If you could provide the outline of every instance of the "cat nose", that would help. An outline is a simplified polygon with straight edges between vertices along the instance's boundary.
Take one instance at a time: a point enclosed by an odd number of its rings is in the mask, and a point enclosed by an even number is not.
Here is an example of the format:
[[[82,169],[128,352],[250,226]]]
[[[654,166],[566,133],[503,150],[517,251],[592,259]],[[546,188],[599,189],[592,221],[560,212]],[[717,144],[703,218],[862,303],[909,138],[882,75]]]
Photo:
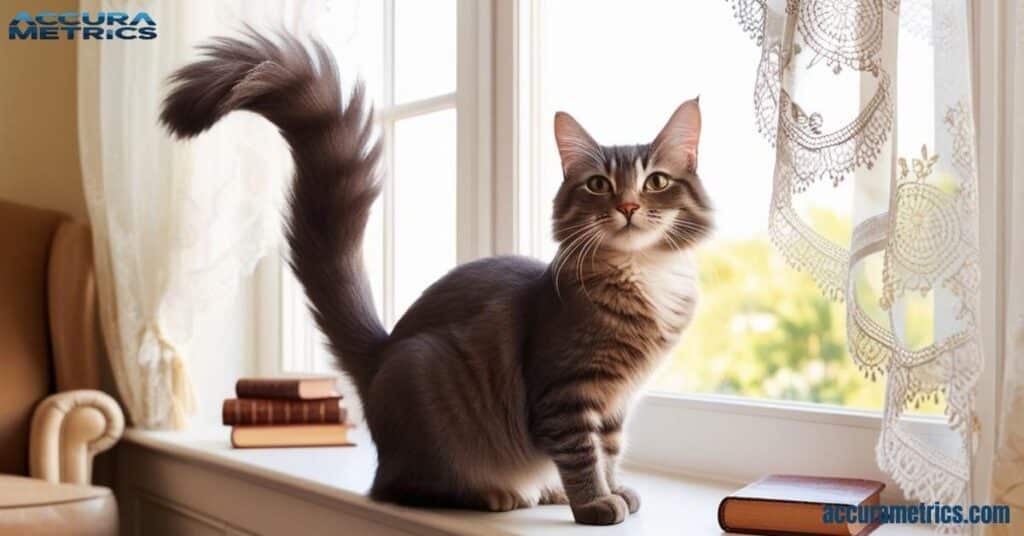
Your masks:
[[[621,213],[629,220],[635,211],[640,208],[638,204],[630,202],[621,204],[615,208]]]

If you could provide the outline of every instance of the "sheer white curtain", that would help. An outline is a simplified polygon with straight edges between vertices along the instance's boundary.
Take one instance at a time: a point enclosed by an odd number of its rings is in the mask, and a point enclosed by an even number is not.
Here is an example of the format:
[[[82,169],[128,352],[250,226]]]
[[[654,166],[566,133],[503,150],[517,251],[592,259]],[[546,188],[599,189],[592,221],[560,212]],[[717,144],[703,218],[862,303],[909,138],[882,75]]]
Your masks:
[[[247,22],[258,28],[287,28],[301,33],[312,26],[322,6],[320,2],[258,1],[235,0],[212,2],[82,0],[82,11],[147,11],[157,23],[158,38],[146,41],[80,41],[78,63],[80,140],[84,185],[94,237],[102,326],[117,387],[134,425],[149,428],[181,428],[195,409],[188,369],[189,360],[224,358],[218,355],[193,355],[193,334],[203,328],[203,315],[211,306],[232,296],[239,281],[275,242],[279,231],[277,208],[291,164],[287,151],[273,127],[253,115],[236,114],[193,142],[174,142],[157,122],[159,106],[167,89],[166,76],[197,55],[193,46],[209,35],[236,32]]]
[[[992,502],[1011,506],[1011,526],[990,526],[989,533],[995,535],[1024,534],[1024,272],[1019,267],[1024,266],[1024,1],[1018,0],[1016,8],[1016,39],[1014,49],[1013,90],[1009,97],[1012,116],[1012,146],[1013,159],[1011,171],[1010,240],[1009,265],[1018,269],[1010,271],[1007,292],[1008,339],[1005,358],[1001,419],[998,431],[998,444],[993,472]]]
[[[967,2],[960,0],[730,0],[740,24],[763,50],[753,95],[756,126],[776,148],[775,180],[769,226],[773,240],[791,263],[813,275],[828,296],[846,301],[848,342],[851,355],[866,374],[886,381],[886,399],[877,454],[879,464],[910,497],[925,502],[962,503],[968,501],[974,437],[974,394],[982,363],[979,329],[979,270],[977,192]],[[912,433],[901,421],[905,412],[925,400],[943,402],[951,432],[959,435],[959,449],[947,452]],[[854,215],[849,236],[824,236],[803,215],[806,192],[834,196],[846,195]],[[850,181],[852,188],[835,188]]]

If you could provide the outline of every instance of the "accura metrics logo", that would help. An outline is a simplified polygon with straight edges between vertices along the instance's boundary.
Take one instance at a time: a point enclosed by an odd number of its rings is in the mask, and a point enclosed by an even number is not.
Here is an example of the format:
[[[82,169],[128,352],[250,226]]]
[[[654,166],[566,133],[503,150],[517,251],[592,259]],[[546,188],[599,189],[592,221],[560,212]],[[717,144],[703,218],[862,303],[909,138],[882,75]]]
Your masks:
[[[150,40],[157,38],[157,23],[147,12],[142,11],[132,14],[121,12],[60,12],[42,11],[31,14],[25,10],[14,15],[9,24],[8,40],[55,40],[62,39],[73,40],[77,39],[88,40]]]

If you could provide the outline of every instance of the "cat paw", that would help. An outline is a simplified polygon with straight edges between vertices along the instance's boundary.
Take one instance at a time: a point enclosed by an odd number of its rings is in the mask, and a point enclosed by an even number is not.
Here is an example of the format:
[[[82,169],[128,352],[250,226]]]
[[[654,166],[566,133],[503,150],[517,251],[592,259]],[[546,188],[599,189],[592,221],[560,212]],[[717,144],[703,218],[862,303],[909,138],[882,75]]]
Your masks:
[[[564,491],[559,489],[545,489],[540,496],[540,504],[547,505],[558,505],[569,504],[568,498]]]
[[[618,495],[609,495],[599,497],[590,502],[571,506],[574,518],[577,523],[591,525],[611,525],[621,523],[627,515],[628,507],[624,499]]]
[[[517,493],[498,490],[487,492],[482,496],[483,502],[486,509],[493,512],[505,512],[521,508],[526,508],[533,505]]]
[[[639,510],[641,502],[639,495],[635,490],[625,486],[620,486],[612,491],[612,493],[622,498],[626,503],[630,514],[636,513]]]

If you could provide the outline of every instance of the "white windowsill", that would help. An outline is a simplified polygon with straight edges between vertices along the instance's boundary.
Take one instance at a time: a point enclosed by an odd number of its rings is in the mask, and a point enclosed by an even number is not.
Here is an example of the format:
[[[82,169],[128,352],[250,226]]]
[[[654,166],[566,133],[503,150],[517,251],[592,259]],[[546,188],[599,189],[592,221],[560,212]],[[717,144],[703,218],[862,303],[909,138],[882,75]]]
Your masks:
[[[375,502],[365,497],[365,491],[370,487],[376,462],[374,449],[365,430],[354,430],[353,438],[359,446],[344,448],[231,449],[227,428],[221,428],[178,432],[158,432],[130,429],[125,432],[125,441],[173,457],[247,477],[278,488],[284,487],[342,507],[359,507],[383,521],[391,518],[424,525],[455,534],[578,534],[591,536],[681,533],[692,534],[722,534],[717,522],[717,507],[721,498],[736,489],[736,485],[710,480],[697,480],[628,467],[623,479],[642,495],[643,508],[620,525],[605,527],[587,527],[574,524],[568,506],[543,506],[506,513],[413,509]],[[886,526],[873,533],[881,535],[931,533],[926,527]]]

